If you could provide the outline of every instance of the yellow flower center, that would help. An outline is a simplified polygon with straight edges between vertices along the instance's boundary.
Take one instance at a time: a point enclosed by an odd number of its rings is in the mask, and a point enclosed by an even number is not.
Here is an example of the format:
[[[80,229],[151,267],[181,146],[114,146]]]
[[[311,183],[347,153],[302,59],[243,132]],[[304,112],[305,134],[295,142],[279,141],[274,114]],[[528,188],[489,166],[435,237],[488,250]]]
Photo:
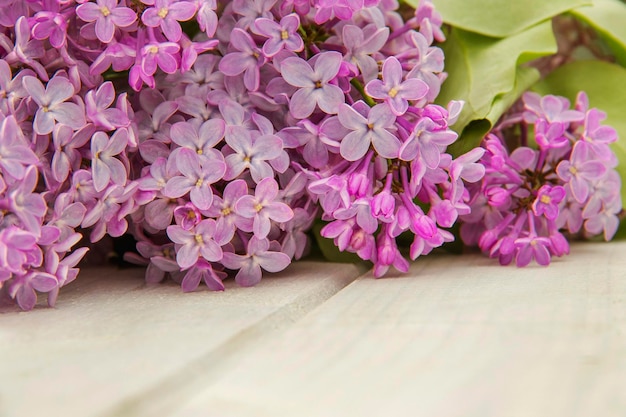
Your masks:
[[[577,169],[573,166],[570,166],[569,171],[573,174],[575,175],[577,173]]]
[[[105,6],[104,6],[100,8],[100,10],[103,16],[106,17],[110,15],[111,13],[111,11]]]
[[[148,48],[148,52],[151,54],[157,54],[158,52],[158,47],[155,45],[153,45]]]
[[[202,179],[198,179],[195,184],[196,187],[201,187],[203,185],[203,181]]]
[[[203,150],[201,149],[197,149],[196,153],[199,155],[203,155]]]
[[[322,88],[322,82],[320,81],[316,81],[315,84],[315,88],[317,89]]]
[[[223,216],[227,216],[231,214],[232,212],[231,208],[230,207],[226,207],[220,211]]]
[[[286,30],[282,30],[281,33],[281,39],[283,40],[287,40],[289,38],[289,34]]]
[[[551,197],[547,195],[542,195],[540,199],[540,203],[541,202],[545,204],[550,204],[551,202]]]
[[[42,109],[43,112],[49,112],[49,107],[47,106],[43,106]]]
[[[196,215],[194,211],[190,210],[189,212],[188,210],[187,216],[186,214],[187,219],[192,220],[196,218]]]
[[[259,212],[263,209],[263,205],[259,203],[257,203],[254,207],[257,212]]]
[[[198,245],[202,245],[204,242],[202,236],[203,235],[197,234],[194,237]]]
[[[157,14],[161,19],[165,19],[168,14],[168,9],[164,7],[160,9]]]
[[[390,89],[388,93],[389,97],[393,98],[392,99],[396,97],[398,93],[398,89],[397,91],[396,87],[394,87]]]

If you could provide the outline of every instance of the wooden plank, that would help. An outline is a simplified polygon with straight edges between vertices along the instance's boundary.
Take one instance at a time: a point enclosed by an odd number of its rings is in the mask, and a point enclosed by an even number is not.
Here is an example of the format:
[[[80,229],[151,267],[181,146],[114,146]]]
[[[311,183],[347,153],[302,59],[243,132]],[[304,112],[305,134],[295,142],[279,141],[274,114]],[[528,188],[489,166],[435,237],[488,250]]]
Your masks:
[[[413,264],[409,276],[375,280],[369,275],[355,281],[288,330],[248,355],[218,381],[209,385],[172,415],[179,417],[205,415],[225,417],[340,416],[534,417],[623,416],[626,409],[624,386],[626,374],[626,242],[606,244],[574,244],[571,256],[555,261],[550,267],[502,267],[492,260],[479,256],[429,256]]]
[[[38,308],[30,312],[11,312],[0,315],[0,417],[44,416],[63,416],[130,415],[148,409],[145,404],[158,404],[161,415],[177,405],[177,393],[184,392],[187,396],[194,392],[195,378],[200,377],[205,382],[223,366],[238,359],[251,346],[289,325],[342,288],[364,271],[352,265],[336,265],[302,262],[275,276],[265,278],[256,288],[240,288],[230,281],[224,293],[203,291],[184,295],[176,284],[144,286],[142,268],[120,271],[109,269],[88,270],[62,292],[56,309]]]

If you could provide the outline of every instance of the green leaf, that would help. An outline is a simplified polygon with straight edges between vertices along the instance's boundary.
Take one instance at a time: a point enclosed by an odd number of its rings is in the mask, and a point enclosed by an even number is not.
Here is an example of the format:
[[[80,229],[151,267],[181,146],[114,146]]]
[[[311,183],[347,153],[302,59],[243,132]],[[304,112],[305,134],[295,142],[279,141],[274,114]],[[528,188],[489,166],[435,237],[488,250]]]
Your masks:
[[[618,0],[594,0],[592,5],[578,8],[571,11],[571,14],[590,25],[605,41],[621,65],[626,66],[626,4]]]
[[[453,128],[460,132],[473,121],[486,119],[493,124],[506,109],[526,88],[537,80],[538,76],[535,70],[527,68],[520,69],[520,65],[538,57],[555,53],[557,48],[550,22],[544,22],[516,35],[502,39],[492,38],[454,28],[446,41],[442,46],[446,56],[446,69],[448,76],[437,99],[438,104],[446,105],[450,100],[465,100],[465,105],[463,111]],[[482,123],[480,131],[491,127]]]
[[[484,119],[474,120],[465,127],[459,139],[448,148],[448,152],[454,156],[458,156],[465,153],[478,146],[484,137],[492,128],[506,111],[518,100],[520,96],[539,80],[540,76],[539,72],[535,68],[529,67],[518,67],[517,69],[514,89],[509,92],[500,95],[495,98],[490,111]]]
[[[600,61],[579,61],[568,64],[557,69],[533,87],[533,90],[541,94],[552,94],[564,96],[573,101],[580,90],[584,90],[589,97],[590,106],[598,108],[607,113],[607,120],[603,123],[613,126],[618,132],[620,139],[611,146],[619,161],[618,170],[623,184],[626,184],[626,95],[623,88],[626,83],[626,69],[611,63]],[[626,187],[622,186],[621,194],[622,200],[626,202]]]
[[[590,4],[592,0],[527,0],[523,1],[499,0],[433,0],[436,10],[440,12],[445,22],[453,26],[492,37],[503,37],[516,34],[531,26],[577,7]],[[410,0],[406,2],[415,7],[420,0]]]

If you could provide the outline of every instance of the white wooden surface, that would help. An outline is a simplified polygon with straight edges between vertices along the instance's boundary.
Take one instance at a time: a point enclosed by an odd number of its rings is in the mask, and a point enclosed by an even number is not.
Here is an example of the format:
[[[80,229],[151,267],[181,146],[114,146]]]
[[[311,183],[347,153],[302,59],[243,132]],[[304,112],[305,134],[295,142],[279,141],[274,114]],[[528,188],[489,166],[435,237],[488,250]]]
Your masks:
[[[175,285],[143,286],[140,271],[93,271],[62,292],[57,309],[38,309],[29,313],[7,312],[0,314],[0,416],[134,416],[252,416],[428,416],[527,417],[626,416],[626,242],[617,243],[573,245],[572,254],[546,268],[503,267],[479,255],[436,255],[417,260],[408,276],[374,280],[370,274],[351,265],[301,263],[249,290],[230,285],[225,293],[200,292],[182,295]]]

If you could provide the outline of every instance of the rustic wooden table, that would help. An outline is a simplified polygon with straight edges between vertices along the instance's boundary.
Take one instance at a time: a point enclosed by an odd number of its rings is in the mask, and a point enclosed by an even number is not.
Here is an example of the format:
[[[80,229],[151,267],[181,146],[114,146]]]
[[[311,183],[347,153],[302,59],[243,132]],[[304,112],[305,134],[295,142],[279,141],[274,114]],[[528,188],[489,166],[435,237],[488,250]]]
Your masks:
[[[224,293],[199,292],[183,295],[175,284],[144,286],[141,270],[91,269],[62,292],[56,309],[38,308],[28,314],[6,308],[0,315],[0,417],[217,416],[221,417],[332,416],[426,416],[527,417],[625,416],[626,408],[626,242],[605,244],[575,244],[571,255],[547,267],[505,268],[479,255],[434,255],[415,261],[408,276],[394,276],[379,280],[355,265],[301,262],[251,288],[238,288],[231,283]]]

